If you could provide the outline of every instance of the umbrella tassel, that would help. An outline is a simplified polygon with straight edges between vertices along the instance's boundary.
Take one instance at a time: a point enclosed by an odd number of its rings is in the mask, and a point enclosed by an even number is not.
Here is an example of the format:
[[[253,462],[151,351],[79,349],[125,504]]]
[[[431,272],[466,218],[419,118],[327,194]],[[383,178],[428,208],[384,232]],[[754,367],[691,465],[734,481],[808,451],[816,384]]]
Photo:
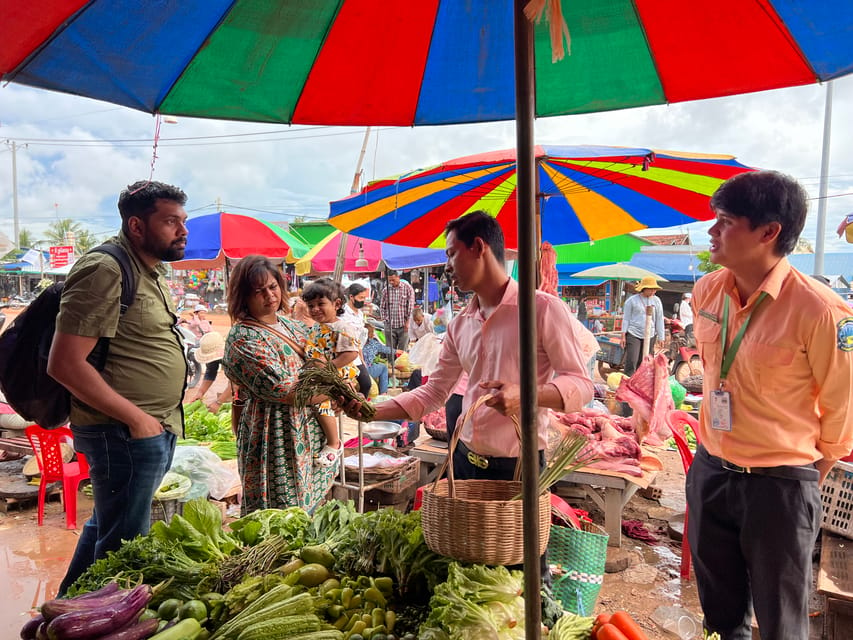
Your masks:
[[[563,59],[566,54],[566,48],[571,55],[571,38],[568,26],[563,16],[561,5],[561,0],[531,0],[524,8],[524,15],[532,22],[539,23],[543,16],[547,14],[547,21],[549,25],[552,53],[552,63]],[[563,37],[566,41],[566,47],[563,46]]]

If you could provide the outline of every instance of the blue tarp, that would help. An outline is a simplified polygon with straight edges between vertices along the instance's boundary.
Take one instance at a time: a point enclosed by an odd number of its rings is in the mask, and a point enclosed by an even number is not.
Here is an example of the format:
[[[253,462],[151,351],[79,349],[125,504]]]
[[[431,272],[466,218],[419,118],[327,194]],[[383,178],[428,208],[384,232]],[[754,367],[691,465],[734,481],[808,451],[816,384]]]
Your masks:
[[[653,272],[671,282],[693,282],[704,274],[698,269],[700,259],[694,254],[682,254],[639,252],[632,257],[628,264]]]
[[[853,282],[853,253],[845,252],[847,253],[825,253],[823,275],[841,275],[849,282]],[[814,274],[814,254],[797,254],[788,256],[789,262],[798,270],[808,275]]]
[[[385,243],[382,243],[381,248],[382,254],[382,258],[388,267],[392,269],[401,270],[432,266],[442,265],[446,263],[446,254],[444,249],[432,249],[407,247]]]

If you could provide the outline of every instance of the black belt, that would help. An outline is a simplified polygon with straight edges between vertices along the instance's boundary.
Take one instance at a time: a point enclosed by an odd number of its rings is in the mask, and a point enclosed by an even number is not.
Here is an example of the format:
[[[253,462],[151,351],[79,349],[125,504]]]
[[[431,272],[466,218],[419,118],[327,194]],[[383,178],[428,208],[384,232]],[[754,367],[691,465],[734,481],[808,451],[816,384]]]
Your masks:
[[[733,472],[743,474],[762,475],[786,479],[806,481],[819,481],[819,473],[814,464],[802,466],[794,466],[788,465],[768,467],[753,467],[741,466],[719,457],[711,455],[701,444],[698,449],[698,452],[705,455],[710,461],[720,465],[722,469]]]
[[[457,448],[465,457],[470,464],[481,469],[486,469],[495,464],[516,465],[517,457],[502,457],[481,455],[471,450],[460,440],[457,443]]]

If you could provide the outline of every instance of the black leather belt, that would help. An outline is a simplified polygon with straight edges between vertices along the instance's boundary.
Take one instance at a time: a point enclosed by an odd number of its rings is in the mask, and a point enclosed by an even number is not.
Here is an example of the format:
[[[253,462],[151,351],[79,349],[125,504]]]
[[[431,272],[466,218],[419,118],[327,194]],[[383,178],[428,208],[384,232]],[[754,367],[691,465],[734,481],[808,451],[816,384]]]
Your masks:
[[[792,466],[788,465],[769,467],[753,467],[741,466],[719,457],[711,455],[701,444],[698,451],[703,454],[711,461],[720,465],[722,469],[736,473],[743,474],[762,475],[786,479],[806,481],[819,481],[819,473],[814,464],[802,466]]]

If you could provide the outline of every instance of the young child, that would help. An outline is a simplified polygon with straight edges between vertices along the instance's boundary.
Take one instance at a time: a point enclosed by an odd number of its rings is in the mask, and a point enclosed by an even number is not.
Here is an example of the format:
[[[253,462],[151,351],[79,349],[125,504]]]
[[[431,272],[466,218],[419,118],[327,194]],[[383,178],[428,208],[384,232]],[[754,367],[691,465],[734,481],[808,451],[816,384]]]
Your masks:
[[[338,369],[344,380],[355,380],[358,376],[358,369],[352,364],[359,354],[360,348],[353,328],[338,317],[343,314],[345,295],[342,286],[329,278],[321,278],[311,283],[304,289],[302,296],[314,325],[310,327],[306,347],[306,357],[324,360],[331,360]],[[330,466],[336,463],[343,451],[338,432],[337,422],[329,402],[323,402],[318,409],[318,420],[326,437],[327,443],[320,453],[317,463],[322,466]]]

